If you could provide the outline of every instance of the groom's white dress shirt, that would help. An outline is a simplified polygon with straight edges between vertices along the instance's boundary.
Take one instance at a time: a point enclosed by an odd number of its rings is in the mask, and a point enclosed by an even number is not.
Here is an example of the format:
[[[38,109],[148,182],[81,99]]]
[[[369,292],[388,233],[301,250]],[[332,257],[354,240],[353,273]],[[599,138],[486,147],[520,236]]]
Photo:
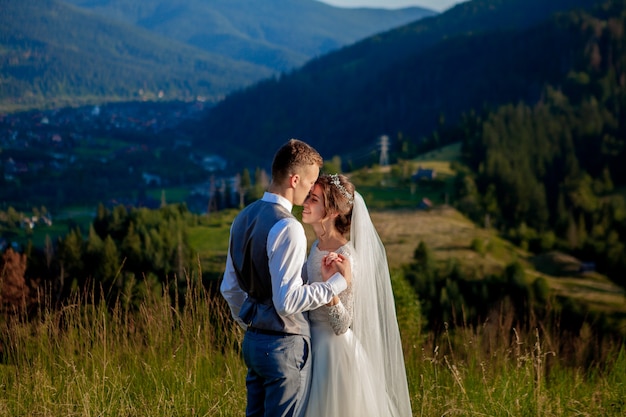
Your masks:
[[[307,250],[307,241],[305,232],[301,223],[295,217],[290,217],[278,221],[270,230],[267,242],[267,252],[272,285],[272,301],[278,314],[285,316],[303,312],[317,307],[330,299],[329,294],[337,295],[347,288],[347,282],[341,274],[335,273],[327,282],[310,285],[304,285],[303,273]],[[245,329],[246,325],[239,317],[239,312],[247,294],[240,288],[231,257],[229,244],[226,266],[220,290],[230,307],[233,318]],[[266,192],[261,200],[272,203],[279,204],[291,212],[293,204],[285,198],[276,194]]]

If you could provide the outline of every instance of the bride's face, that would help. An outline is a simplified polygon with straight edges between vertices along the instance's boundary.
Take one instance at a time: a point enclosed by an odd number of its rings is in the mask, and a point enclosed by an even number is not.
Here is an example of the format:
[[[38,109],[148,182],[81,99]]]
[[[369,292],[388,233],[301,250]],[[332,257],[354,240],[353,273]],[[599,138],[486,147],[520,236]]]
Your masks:
[[[302,222],[306,224],[311,224],[320,223],[326,216],[324,205],[325,203],[324,196],[322,192],[322,187],[318,184],[316,184],[311,191],[303,203]]]

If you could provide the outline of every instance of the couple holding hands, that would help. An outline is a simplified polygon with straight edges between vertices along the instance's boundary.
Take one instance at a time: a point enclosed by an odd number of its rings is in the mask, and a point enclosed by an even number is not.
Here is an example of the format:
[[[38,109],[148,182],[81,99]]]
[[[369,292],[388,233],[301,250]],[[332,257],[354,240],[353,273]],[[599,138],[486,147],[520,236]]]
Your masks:
[[[226,268],[220,290],[229,305],[233,317],[246,331],[241,348],[247,368],[247,416],[284,417],[341,417],[345,416],[402,417],[412,416],[402,350],[385,250],[373,224],[363,198],[344,175],[319,175],[323,160],[319,153],[306,143],[293,139],[282,146],[273,157],[271,184],[261,199],[244,208],[232,223]],[[291,213],[293,205],[303,205],[302,222],[311,225],[317,237],[307,257],[307,240],[303,226]]]

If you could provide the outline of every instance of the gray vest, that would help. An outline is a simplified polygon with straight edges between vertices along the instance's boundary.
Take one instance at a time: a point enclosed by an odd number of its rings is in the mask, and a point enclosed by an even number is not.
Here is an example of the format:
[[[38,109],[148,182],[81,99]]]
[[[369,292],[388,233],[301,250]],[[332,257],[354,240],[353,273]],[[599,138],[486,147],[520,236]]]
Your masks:
[[[267,243],[269,232],[274,225],[282,219],[294,216],[280,204],[258,200],[245,208],[236,218],[231,229],[230,253],[240,286],[248,295],[240,311],[240,318],[249,326],[260,329],[296,334],[310,335],[309,326],[304,314],[300,313],[289,316],[280,316],[274,307],[272,301],[272,294],[271,277],[269,269],[269,259],[267,255]]]

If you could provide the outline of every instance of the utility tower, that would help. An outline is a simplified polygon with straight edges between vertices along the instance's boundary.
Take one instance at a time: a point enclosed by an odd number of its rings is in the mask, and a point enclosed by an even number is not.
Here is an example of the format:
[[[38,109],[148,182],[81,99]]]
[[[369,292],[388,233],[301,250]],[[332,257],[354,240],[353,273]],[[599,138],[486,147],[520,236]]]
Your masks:
[[[387,166],[389,163],[388,153],[389,147],[389,138],[387,135],[383,135],[379,137],[380,155],[379,165],[382,166]]]
[[[215,177],[211,176],[210,180],[209,193],[209,198],[207,210],[207,216],[211,215],[210,214],[218,211],[217,194],[218,191],[216,185]]]

